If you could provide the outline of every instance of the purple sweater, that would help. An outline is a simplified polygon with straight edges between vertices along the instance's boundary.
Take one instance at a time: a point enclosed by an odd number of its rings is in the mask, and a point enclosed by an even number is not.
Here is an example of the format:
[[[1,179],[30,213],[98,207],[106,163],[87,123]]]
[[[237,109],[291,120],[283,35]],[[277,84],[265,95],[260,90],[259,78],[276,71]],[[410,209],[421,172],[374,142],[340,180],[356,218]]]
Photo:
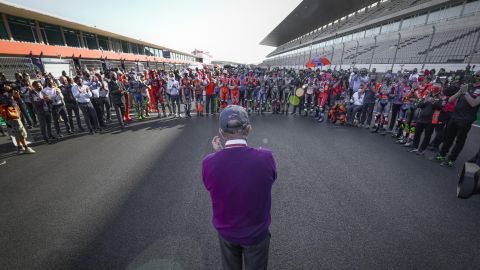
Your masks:
[[[268,234],[268,230],[271,220],[270,212],[271,206],[271,189],[277,175],[275,161],[271,151],[267,149],[257,149],[246,146],[240,147],[227,148],[218,152],[207,155],[202,161],[202,175],[204,184],[211,196],[213,212],[212,222],[214,226],[225,240],[240,245],[253,245],[264,239]]]

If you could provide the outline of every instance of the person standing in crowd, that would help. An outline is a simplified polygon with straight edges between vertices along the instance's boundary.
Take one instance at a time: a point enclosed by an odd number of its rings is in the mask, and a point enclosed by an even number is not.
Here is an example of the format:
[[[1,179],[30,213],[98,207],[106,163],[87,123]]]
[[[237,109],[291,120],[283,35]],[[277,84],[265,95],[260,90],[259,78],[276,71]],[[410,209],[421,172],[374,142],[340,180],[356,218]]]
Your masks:
[[[215,152],[206,156],[202,163],[202,176],[204,185],[209,192],[212,201],[213,215],[212,223],[218,232],[223,269],[242,269],[242,265],[247,269],[267,269],[270,238],[269,228],[271,221],[271,188],[277,177],[275,160],[270,149],[258,149],[247,146],[247,138],[252,129],[248,117],[247,111],[241,106],[232,105],[223,109],[220,115],[220,135],[225,141],[225,147],[222,146],[220,136],[215,136],[212,141],[212,145]]]
[[[362,125],[367,129],[369,129],[371,125],[373,116],[373,112],[374,110],[376,97],[375,84],[369,84],[367,87],[367,84],[363,83],[366,90],[365,91],[363,102],[363,106],[360,119],[360,126],[363,126]]]
[[[1,114],[2,118],[6,121],[7,128],[9,132],[15,139],[17,146],[17,154],[28,153],[36,153],[33,149],[28,146],[26,140],[28,135],[26,130],[21,120],[20,116],[21,112],[16,103],[14,96],[15,94],[13,90],[10,86],[6,86],[1,90],[0,97],[0,106]]]
[[[96,112],[90,100],[92,96],[92,92],[88,86],[83,84],[83,80],[80,76],[76,76],[74,80],[76,84],[72,88],[72,92],[74,97],[76,98],[85,120],[90,134],[94,134],[94,128],[96,133],[100,132],[101,130],[99,126],[98,119]]]
[[[51,144],[53,142],[50,140],[57,140],[57,138],[52,135],[51,124],[52,124],[51,105],[52,102],[47,94],[43,92],[42,84],[38,81],[34,81],[32,85],[34,90],[30,92],[30,98],[33,104],[35,112],[38,118],[42,135],[44,139],[47,144]]]
[[[189,118],[191,117],[190,113],[192,97],[193,97],[193,88],[191,79],[188,77],[188,73],[184,73],[184,75],[181,79],[180,83],[181,87],[181,96],[182,96],[185,109],[185,116]]]
[[[172,103],[172,107],[173,113],[176,117],[181,117],[180,110],[180,88],[179,83],[175,78],[174,74],[170,74],[169,79],[167,83],[167,87],[168,91],[170,94],[170,98]]]
[[[62,137],[60,126],[60,117],[61,117],[65,125],[68,134],[72,134],[69,123],[68,124],[68,119],[64,103],[63,95],[62,95],[61,91],[51,77],[46,78],[46,86],[42,91],[47,94],[52,103],[52,115],[54,124],[58,137]]]
[[[105,88],[104,82],[100,74],[96,73],[93,77],[93,79],[91,82],[89,87],[92,93],[91,102],[96,112],[98,122],[101,127],[105,128],[106,126],[103,115],[103,104],[101,104],[100,96],[100,92],[102,88]]]
[[[399,80],[393,94],[393,100],[391,112],[391,119],[387,132],[392,133],[394,133],[394,127],[400,111],[402,107],[403,103],[403,98],[410,90],[409,83],[405,80]],[[397,129],[399,128],[397,125]]]
[[[27,113],[32,121],[33,123],[33,127],[38,127],[37,118],[33,108],[33,104],[30,98],[30,92],[33,91],[33,87],[31,81],[27,78],[23,78],[23,83],[21,87],[21,93],[26,107]]]
[[[101,116],[101,120],[105,125],[111,121],[111,115],[110,111],[111,107],[108,84],[105,80],[101,74],[97,73],[94,75],[98,78],[97,79],[100,84],[99,95],[99,104]]]
[[[72,132],[75,132],[73,117],[73,114],[75,114],[77,125],[80,132],[84,132],[84,128],[82,127],[80,115],[80,110],[76,100],[72,93],[73,81],[71,77],[65,77],[61,76],[60,81],[63,87],[60,87],[64,100],[67,112],[70,128]]]
[[[125,93],[126,91],[124,86],[121,82],[117,80],[117,74],[114,72],[112,72],[110,77],[112,78],[108,84],[109,92],[114,107],[118,122],[121,128],[128,126],[126,122],[124,122],[124,117],[126,108],[125,99]]]
[[[435,127],[435,137],[431,142],[431,146],[432,150],[438,153],[440,149],[440,145],[443,141],[445,137],[445,130],[448,123],[454,110],[456,104],[456,100],[449,102],[449,98],[456,93],[459,89],[459,87],[454,86],[450,86],[443,91],[442,98],[445,104],[440,112],[438,124]]]
[[[27,76],[21,76],[23,75],[17,72],[15,75],[16,80],[15,83],[10,87],[13,89],[14,93],[19,93],[14,95],[14,97],[17,107],[20,111],[21,120],[23,125],[28,127],[28,129],[32,129],[32,119],[28,111],[26,103],[26,99],[24,95],[22,94],[25,92],[26,86],[25,80],[29,81]]]
[[[475,122],[480,103],[480,70],[474,76],[475,81],[470,90],[467,84],[463,84],[458,92],[454,95],[450,97],[449,102],[457,100],[457,102],[454,111],[445,131],[445,138],[441,149],[435,160],[442,161],[441,165],[447,167],[453,167],[456,160],[463,148],[472,125]],[[446,156],[454,142],[455,140],[455,144],[448,157]]]
[[[416,131],[414,137],[412,148],[408,151],[414,153],[418,155],[424,155],[424,152],[428,145],[436,125],[438,124],[438,118],[441,110],[444,104],[440,96],[442,90],[440,85],[433,85],[431,90],[423,100],[416,106],[421,110],[416,121]],[[424,131],[425,131],[424,137],[422,143],[420,144],[421,137]]]
[[[212,76],[210,72],[208,72],[207,75],[207,80],[208,84],[206,88],[206,115],[208,115],[210,113],[212,116],[215,112],[215,104],[214,91],[216,82],[214,78],[212,78]]]

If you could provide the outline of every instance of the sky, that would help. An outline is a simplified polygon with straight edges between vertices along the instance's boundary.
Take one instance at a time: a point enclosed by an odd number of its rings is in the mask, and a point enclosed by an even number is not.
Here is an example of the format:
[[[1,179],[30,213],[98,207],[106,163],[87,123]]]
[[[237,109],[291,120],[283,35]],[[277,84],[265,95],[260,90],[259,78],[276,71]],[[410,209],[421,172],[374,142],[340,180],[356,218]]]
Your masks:
[[[260,41],[272,31],[302,0],[205,0],[201,1],[187,0],[182,1],[174,0],[167,1],[163,0],[156,1],[152,0],[109,1],[89,0],[76,1],[70,0],[9,0],[7,1],[30,9],[98,28],[185,52],[191,53],[194,49],[209,51],[215,60],[224,60],[242,63],[259,63],[275,48],[259,45]]]

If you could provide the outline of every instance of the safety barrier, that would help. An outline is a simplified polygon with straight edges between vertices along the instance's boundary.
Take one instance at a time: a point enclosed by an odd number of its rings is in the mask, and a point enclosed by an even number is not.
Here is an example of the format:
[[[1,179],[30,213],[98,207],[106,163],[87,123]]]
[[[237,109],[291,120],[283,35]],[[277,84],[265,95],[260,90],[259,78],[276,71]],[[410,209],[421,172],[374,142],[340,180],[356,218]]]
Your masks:
[[[21,72],[21,73],[25,72],[30,75],[30,77],[34,78],[35,76],[35,69],[31,59],[30,58],[20,57],[0,57],[0,72],[2,72],[8,80],[15,80],[15,78],[14,74],[17,72]]]

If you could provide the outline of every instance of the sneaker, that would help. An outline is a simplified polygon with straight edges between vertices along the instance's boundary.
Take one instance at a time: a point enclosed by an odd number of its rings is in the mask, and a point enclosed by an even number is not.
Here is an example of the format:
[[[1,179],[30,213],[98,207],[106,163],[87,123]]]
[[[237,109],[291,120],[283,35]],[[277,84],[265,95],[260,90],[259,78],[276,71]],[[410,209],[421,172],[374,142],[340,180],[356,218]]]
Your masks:
[[[411,147],[413,144],[413,142],[411,141],[407,142],[404,144],[404,147]]]
[[[439,165],[443,167],[447,167],[449,168],[453,167],[455,162],[450,160],[445,160]]]
[[[34,151],[31,147],[27,147],[25,150],[25,153],[30,154],[36,153],[36,151]]]
[[[425,155],[425,151],[418,151],[417,150],[416,155],[423,156]]]
[[[446,156],[440,155],[442,154],[437,154],[434,159],[437,161],[445,161],[446,160]]]
[[[20,146],[17,150],[17,153],[18,155],[26,153],[25,152],[25,150],[22,146],[20,149]]]
[[[413,153],[417,153],[418,151],[418,149],[417,148],[414,148],[407,150],[408,152]]]

